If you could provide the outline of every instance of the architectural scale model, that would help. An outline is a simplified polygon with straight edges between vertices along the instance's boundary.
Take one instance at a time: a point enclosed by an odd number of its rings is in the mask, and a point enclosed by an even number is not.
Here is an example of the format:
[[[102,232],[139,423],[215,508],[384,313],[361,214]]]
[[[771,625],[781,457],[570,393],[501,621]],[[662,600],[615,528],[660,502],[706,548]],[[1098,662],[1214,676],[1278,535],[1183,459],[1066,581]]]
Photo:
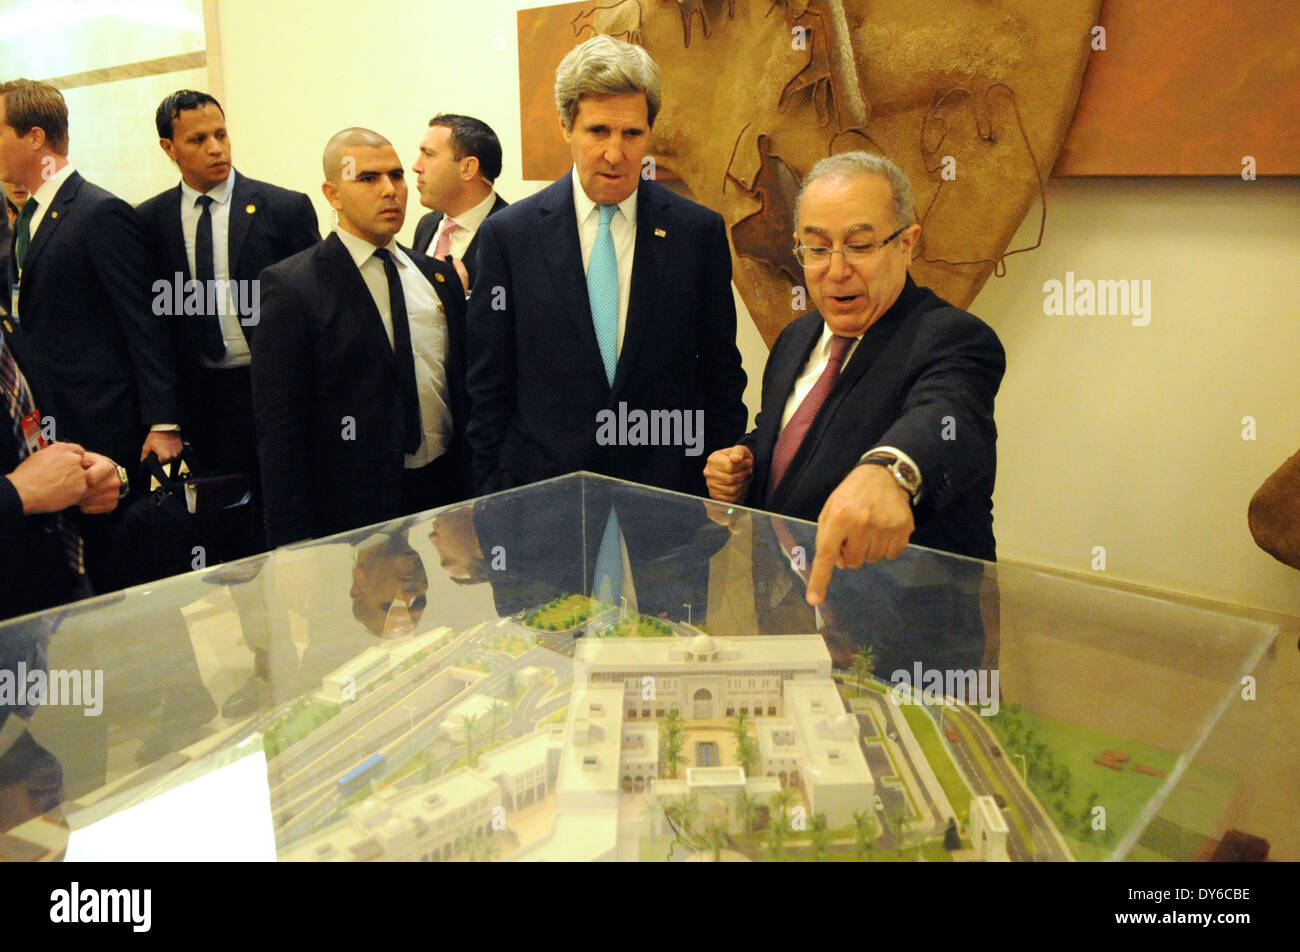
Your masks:
[[[720,638],[688,625],[644,618],[594,603],[575,622],[569,658],[554,630],[534,610],[455,634],[445,628],[367,651],[324,679],[319,693],[292,703],[266,733],[281,859],[316,861],[505,859],[514,861],[848,859],[1006,860],[1026,842],[1012,828],[1028,827],[1033,855],[1068,860],[1071,852],[1026,787],[1000,804],[972,789],[954,760],[937,772],[926,758],[942,736],[935,724],[924,743],[880,681],[856,686],[833,677],[831,658],[819,634]],[[617,637],[614,632],[652,632],[649,637]]]

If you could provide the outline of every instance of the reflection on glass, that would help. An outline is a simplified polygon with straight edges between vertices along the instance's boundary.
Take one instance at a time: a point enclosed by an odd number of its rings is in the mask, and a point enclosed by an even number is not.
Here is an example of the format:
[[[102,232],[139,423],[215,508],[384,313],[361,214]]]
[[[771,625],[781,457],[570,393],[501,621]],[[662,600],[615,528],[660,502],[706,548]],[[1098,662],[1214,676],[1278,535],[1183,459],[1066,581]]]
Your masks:
[[[102,717],[54,705],[7,707],[0,737],[0,792],[10,848],[26,858],[59,855],[49,811],[59,801],[73,826],[104,790],[128,791],[257,733],[263,734],[280,858],[296,860],[771,860],[794,859],[931,860],[1187,858],[1219,835],[1242,779],[1218,758],[1197,756],[1244,675],[1254,669],[1277,628],[1254,620],[911,547],[900,560],[837,573],[820,611],[803,600],[816,530],[808,523],[578,474],[427,514],[274,552],[0,628],[5,662],[103,671]]]

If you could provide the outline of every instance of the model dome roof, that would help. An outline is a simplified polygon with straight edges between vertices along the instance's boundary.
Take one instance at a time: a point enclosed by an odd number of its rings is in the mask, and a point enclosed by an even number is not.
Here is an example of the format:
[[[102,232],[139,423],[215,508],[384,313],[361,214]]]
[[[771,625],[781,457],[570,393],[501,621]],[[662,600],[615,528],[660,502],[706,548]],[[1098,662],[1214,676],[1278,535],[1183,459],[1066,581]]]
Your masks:
[[[693,654],[697,656],[709,656],[716,653],[717,649],[713,638],[706,634],[699,634],[692,639],[690,649]]]

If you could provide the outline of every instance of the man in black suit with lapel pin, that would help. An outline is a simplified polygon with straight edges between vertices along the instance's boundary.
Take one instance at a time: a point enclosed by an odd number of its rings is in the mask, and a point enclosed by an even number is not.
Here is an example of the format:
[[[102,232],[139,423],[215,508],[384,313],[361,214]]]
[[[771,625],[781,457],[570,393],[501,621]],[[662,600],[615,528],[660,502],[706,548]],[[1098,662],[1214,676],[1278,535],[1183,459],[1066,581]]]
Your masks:
[[[231,143],[223,110],[215,98],[203,92],[182,89],[163,99],[154,116],[161,148],[179,169],[182,182],[141,204],[137,209],[152,242],[156,295],[165,296],[169,304],[182,298],[195,279],[203,292],[203,313],[173,314],[184,429],[203,463],[217,471],[246,473],[257,483],[256,451],[249,366],[251,342],[260,321],[258,275],[266,267],[320,242],[316,213],[308,196],[239,175],[232,165]],[[247,540],[248,555],[260,548],[261,538]]]
[[[557,69],[556,96],[562,130],[575,162],[572,172],[544,190],[493,215],[481,227],[468,326],[471,415],[468,438],[473,451],[476,489],[482,494],[582,469],[688,493],[703,494],[702,455],[733,442],[744,432],[744,375],[738,350],[729,247],[721,217],[649,180],[643,161],[661,98],[658,68],[641,47],[599,35],[570,51]]]
[[[324,151],[324,194],[338,214],[338,230],[319,244],[261,272],[262,318],[256,333],[251,369],[268,543],[272,546],[343,531],[464,499],[468,494],[468,472],[462,445],[466,402],[464,378],[465,295],[454,266],[401,248],[394,239],[405,217],[407,190],[401,162],[389,140],[368,129],[351,128],[334,135]]]
[[[30,194],[15,225],[14,254],[10,266],[10,343],[35,393],[40,395],[45,439],[75,443],[128,467],[152,451],[167,460],[178,454],[181,446],[175,369],[166,324],[153,310],[149,245],[137,213],[125,202],[84,179],[68,161],[68,111],[60,91],[47,84],[20,79],[0,84],[0,180],[24,184]],[[120,584],[112,551],[116,517],[96,514],[76,520],[85,544],[85,567],[96,592],[109,591]]]
[[[712,497],[820,522],[807,600],[819,605],[835,565],[854,567],[899,555],[909,542],[986,560],[995,559],[991,501],[996,467],[993,403],[1005,369],[1005,354],[995,332],[980,320],[914,283],[907,272],[920,232],[906,174],[882,156],[858,152],[833,156],[817,163],[806,178],[797,204],[796,248],[816,310],[790,323],[774,344],[764,373],[761,410],[754,429],[738,445],[712,453],[704,470]]]
[[[484,220],[509,204],[495,192],[493,185],[502,169],[502,150],[496,134],[487,124],[476,118],[452,114],[440,114],[432,119],[419,147],[420,154],[412,168],[416,174],[420,203],[430,210],[417,224],[413,244],[415,250],[440,259],[464,260],[468,280],[472,281],[478,244],[478,230]]]

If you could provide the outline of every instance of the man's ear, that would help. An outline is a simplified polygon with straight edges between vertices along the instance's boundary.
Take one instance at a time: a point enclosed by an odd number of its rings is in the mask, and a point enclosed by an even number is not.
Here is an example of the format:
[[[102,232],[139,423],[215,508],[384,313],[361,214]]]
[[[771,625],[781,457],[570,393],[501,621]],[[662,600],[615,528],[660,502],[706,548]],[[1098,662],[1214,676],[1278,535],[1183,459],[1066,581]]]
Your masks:
[[[338,198],[338,185],[328,180],[322,183],[322,192],[329,203],[336,211],[341,209],[341,202]]]
[[[561,114],[558,118],[563,137],[566,143],[570,142],[573,134],[570,128],[566,124],[563,116]]]
[[[174,143],[171,139],[159,138],[159,145],[170,160],[179,164],[175,154]]]
[[[471,181],[478,177],[480,173],[480,165],[478,157],[472,155],[464,157],[460,170],[460,176],[463,181]]]
[[[907,227],[899,238],[900,244],[910,264],[921,233],[921,227],[919,223],[914,223]]]

